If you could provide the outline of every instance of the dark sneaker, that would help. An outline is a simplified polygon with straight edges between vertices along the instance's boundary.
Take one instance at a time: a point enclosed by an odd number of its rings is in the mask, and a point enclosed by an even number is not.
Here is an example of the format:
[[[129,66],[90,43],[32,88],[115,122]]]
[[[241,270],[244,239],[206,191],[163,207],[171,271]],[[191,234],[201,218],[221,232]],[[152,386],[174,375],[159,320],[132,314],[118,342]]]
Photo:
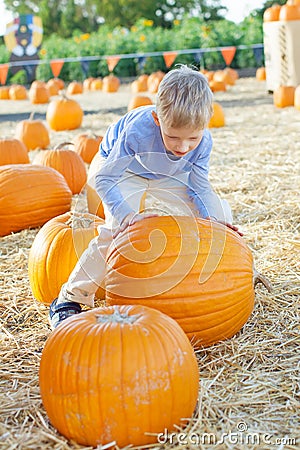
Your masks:
[[[69,317],[73,316],[72,315],[80,313],[82,310],[80,304],[75,302],[68,302],[58,303],[57,305],[57,299],[54,299],[50,306],[49,315],[49,322],[53,330],[54,329],[61,323],[61,322]]]

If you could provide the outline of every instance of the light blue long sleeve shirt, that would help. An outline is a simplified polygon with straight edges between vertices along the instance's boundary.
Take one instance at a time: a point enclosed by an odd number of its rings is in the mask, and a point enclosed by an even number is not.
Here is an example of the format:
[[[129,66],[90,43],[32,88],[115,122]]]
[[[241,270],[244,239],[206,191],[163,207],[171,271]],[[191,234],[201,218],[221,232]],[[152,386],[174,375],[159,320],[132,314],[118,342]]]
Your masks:
[[[186,172],[188,176],[187,192],[199,211],[199,215],[204,218],[208,216],[217,217],[220,206],[220,200],[212,189],[208,179],[209,161],[212,148],[212,140],[210,132],[205,128],[202,140],[196,148],[182,157],[178,158],[167,152],[162,139],[160,127],[155,124],[152,113],[156,106],[151,105],[134,109],[126,114],[116,123],[109,127],[100,145],[99,151],[102,156],[106,158],[106,162],[95,176],[96,190],[102,200],[107,206],[112,214],[120,223],[133,210],[124,199],[118,186],[118,181],[126,170],[148,179],[159,179],[163,177],[175,177]]]

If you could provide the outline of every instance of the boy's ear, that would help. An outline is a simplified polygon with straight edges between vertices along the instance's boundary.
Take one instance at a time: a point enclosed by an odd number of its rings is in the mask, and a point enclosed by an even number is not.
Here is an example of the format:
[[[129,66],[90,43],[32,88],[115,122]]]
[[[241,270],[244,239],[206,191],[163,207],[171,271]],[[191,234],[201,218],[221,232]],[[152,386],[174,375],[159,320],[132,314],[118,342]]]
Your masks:
[[[155,123],[157,126],[160,126],[160,123],[157,115],[155,111],[152,111],[152,115]]]

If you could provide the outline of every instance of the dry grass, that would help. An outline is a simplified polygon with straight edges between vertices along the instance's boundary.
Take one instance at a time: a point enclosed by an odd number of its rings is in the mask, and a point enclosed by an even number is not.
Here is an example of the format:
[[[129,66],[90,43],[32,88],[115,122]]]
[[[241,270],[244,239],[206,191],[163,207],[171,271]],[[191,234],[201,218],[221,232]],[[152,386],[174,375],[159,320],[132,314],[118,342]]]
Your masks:
[[[273,292],[269,294],[263,286],[256,287],[256,304],[249,321],[237,335],[229,340],[197,352],[198,356],[201,384],[197,412],[185,432],[184,442],[180,443],[177,437],[162,446],[156,445],[151,448],[220,449],[297,449],[300,445],[299,394],[299,308],[300,282],[299,259],[300,238],[299,234],[300,220],[299,194],[300,190],[300,112],[293,108],[277,109],[272,105],[272,96],[266,93],[264,83],[249,78],[240,80],[225,93],[217,93],[215,97],[223,105],[227,123],[226,127],[212,130],[214,141],[214,152],[211,163],[211,180],[217,191],[231,203],[236,221],[245,234],[245,239],[253,251],[257,269],[266,275],[273,284]],[[50,331],[47,320],[48,309],[34,300],[30,290],[27,272],[28,251],[38,230],[25,230],[1,239],[1,292],[0,309],[1,313],[0,348],[1,359],[0,374],[0,449],[10,450],[49,449],[70,450],[87,448],[67,441],[50,425],[39,394],[38,371],[41,352]],[[92,114],[85,116],[83,128],[102,132],[119,114]],[[52,135],[52,140],[72,137],[72,133]],[[224,443],[213,442],[223,437]],[[79,201],[85,201],[83,194]]]

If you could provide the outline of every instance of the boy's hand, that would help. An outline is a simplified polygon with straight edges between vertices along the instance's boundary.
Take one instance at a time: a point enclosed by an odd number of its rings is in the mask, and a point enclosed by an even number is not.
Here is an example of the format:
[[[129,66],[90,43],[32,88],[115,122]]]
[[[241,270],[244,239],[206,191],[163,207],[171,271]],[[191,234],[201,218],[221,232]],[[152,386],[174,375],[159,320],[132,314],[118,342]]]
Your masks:
[[[245,235],[240,231],[239,231],[238,227],[232,224],[226,222],[220,221],[216,219],[213,217],[207,217],[206,219],[215,221],[221,223],[229,228],[234,231],[241,236]]]
[[[153,217],[157,217],[159,215],[157,214],[150,213],[140,214],[132,212],[125,217],[118,228],[113,235],[113,239],[114,238],[121,232],[125,230],[128,226],[132,225],[137,222],[145,218]]]

